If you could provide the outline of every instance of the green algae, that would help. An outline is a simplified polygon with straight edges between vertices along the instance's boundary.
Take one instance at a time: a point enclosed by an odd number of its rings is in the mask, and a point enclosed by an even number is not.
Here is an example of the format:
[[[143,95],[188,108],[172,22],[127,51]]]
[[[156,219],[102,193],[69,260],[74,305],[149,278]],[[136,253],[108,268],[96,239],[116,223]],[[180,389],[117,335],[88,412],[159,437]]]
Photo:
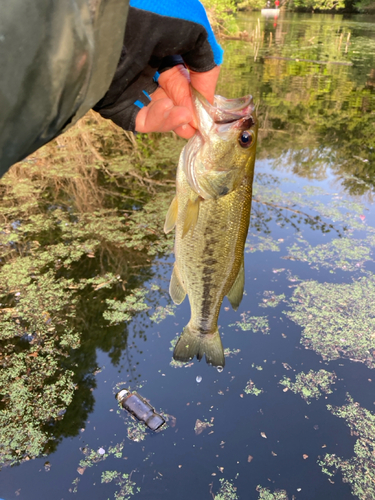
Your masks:
[[[307,373],[301,372],[296,375],[295,382],[292,382],[291,379],[285,376],[283,378],[279,383],[279,384],[284,386],[296,394],[299,394],[305,400],[307,404],[310,404],[313,398],[318,399],[323,394],[321,393],[328,394],[332,393],[331,385],[335,383],[337,379],[336,374],[323,370],[315,371],[311,370]]]
[[[259,494],[258,499],[259,500],[289,500],[289,498],[286,491],[284,490],[276,490],[272,492],[268,489],[258,485],[256,489]]]
[[[318,462],[324,473],[331,477],[341,471],[343,482],[351,484],[352,494],[361,500],[369,500],[375,497],[375,414],[364,408],[363,408],[347,393],[347,399],[348,403],[340,407],[327,405],[327,409],[334,415],[345,420],[350,429],[352,435],[358,436],[354,446],[354,456],[350,458],[344,458],[340,457],[335,454],[326,454],[323,459]]]
[[[371,368],[375,368],[375,352],[374,348],[375,328],[375,313],[373,305],[375,301],[375,276],[371,274],[347,284],[341,284],[319,283],[315,281],[308,281],[297,286],[289,303],[291,310],[285,313],[290,319],[303,328],[301,342],[306,348],[314,350],[326,360],[336,359],[342,357],[361,362]]]
[[[235,321],[237,322],[228,326],[233,327],[239,328],[243,331],[252,331],[253,333],[260,332],[264,334],[269,334],[270,327],[268,321],[267,316],[251,316],[245,312],[241,314],[242,321]]]

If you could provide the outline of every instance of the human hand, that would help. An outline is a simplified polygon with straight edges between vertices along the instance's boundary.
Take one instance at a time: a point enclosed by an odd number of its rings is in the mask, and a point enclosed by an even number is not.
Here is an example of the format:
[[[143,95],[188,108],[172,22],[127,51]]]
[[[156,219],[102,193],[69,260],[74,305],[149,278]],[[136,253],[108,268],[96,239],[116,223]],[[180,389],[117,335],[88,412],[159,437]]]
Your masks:
[[[216,85],[220,71],[220,66],[216,66],[212,69],[206,72],[188,72],[184,66],[178,65],[162,73],[159,78],[158,82],[160,86],[151,96],[151,101],[149,105],[142,108],[138,113],[136,118],[135,127],[136,131],[144,133],[151,132],[165,132],[173,130],[180,136],[187,139],[193,136],[196,130],[197,126],[190,87],[189,83],[205,97],[209,102],[213,102]]]

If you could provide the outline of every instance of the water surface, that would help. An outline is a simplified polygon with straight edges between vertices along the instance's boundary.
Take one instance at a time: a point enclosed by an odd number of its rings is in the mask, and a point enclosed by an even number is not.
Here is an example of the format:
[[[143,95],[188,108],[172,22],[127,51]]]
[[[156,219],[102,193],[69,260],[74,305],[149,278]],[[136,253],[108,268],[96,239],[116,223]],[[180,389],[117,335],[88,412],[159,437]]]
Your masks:
[[[225,298],[219,319],[220,331],[227,356],[225,370],[219,372],[202,361],[179,365],[172,361],[173,344],[190,316],[188,301],[175,308],[167,292],[173,261],[171,242],[161,234],[163,219],[173,189],[160,172],[164,161],[171,179],[180,144],[155,142],[142,151],[146,158],[142,170],[158,174],[141,185],[135,184],[131,163],[110,141],[103,141],[101,153],[111,157],[111,170],[94,175],[86,167],[78,174],[53,177],[60,198],[52,203],[54,189],[40,177],[28,177],[14,187],[11,175],[3,179],[2,286],[1,389],[0,400],[2,469],[0,475],[0,498],[38,500],[129,498],[174,500],[203,499],[342,499],[375,497],[375,400],[374,391],[375,343],[374,188],[375,176],[375,19],[368,16],[289,14],[274,21],[254,14],[238,19],[245,38],[223,41],[226,56],[217,92],[231,98],[251,93],[258,108],[260,131],[251,226],[245,250],[245,297],[236,313]],[[136,389],[168,418],[168,427],[158,434],[149,433],[118,408],[114,395],[121,387]],[[41,196],[31,201],[26,195],[31,192]],[[129,185],[122,190],[121,179],[124,175]],[[70,145],[61,141],[62,151]]]

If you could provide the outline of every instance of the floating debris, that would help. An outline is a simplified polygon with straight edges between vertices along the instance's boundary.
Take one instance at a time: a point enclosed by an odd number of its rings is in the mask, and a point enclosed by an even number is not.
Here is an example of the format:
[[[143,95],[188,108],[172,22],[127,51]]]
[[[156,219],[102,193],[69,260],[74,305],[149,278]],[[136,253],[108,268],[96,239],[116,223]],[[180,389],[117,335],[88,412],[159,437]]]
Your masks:
[[[194,430],[196,435],[198,435],[202,433],[206,428],[211,427],[214,425],[213,422],[213,418],[212,416],[211,421],[204,420],[206,421],[202,421],[199,419],[197,419],[195,425]]]

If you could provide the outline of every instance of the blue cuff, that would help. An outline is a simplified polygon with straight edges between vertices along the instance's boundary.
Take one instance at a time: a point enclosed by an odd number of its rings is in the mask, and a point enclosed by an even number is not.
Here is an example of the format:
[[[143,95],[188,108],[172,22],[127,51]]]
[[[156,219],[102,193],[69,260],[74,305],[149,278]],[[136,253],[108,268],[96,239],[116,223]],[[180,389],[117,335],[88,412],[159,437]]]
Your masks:
[[[159,15],[186,20],[192,22],[202,25],[208,33],[208,41],[213,52],[215,64],[219,65],[222,64],[223,58],[223,50],[217,42],[214,35],[205,10],[202,4],[197,0],[161,0],[157,1],[153,0],[130,0],[130,6],[134,8],[151,12]]]

